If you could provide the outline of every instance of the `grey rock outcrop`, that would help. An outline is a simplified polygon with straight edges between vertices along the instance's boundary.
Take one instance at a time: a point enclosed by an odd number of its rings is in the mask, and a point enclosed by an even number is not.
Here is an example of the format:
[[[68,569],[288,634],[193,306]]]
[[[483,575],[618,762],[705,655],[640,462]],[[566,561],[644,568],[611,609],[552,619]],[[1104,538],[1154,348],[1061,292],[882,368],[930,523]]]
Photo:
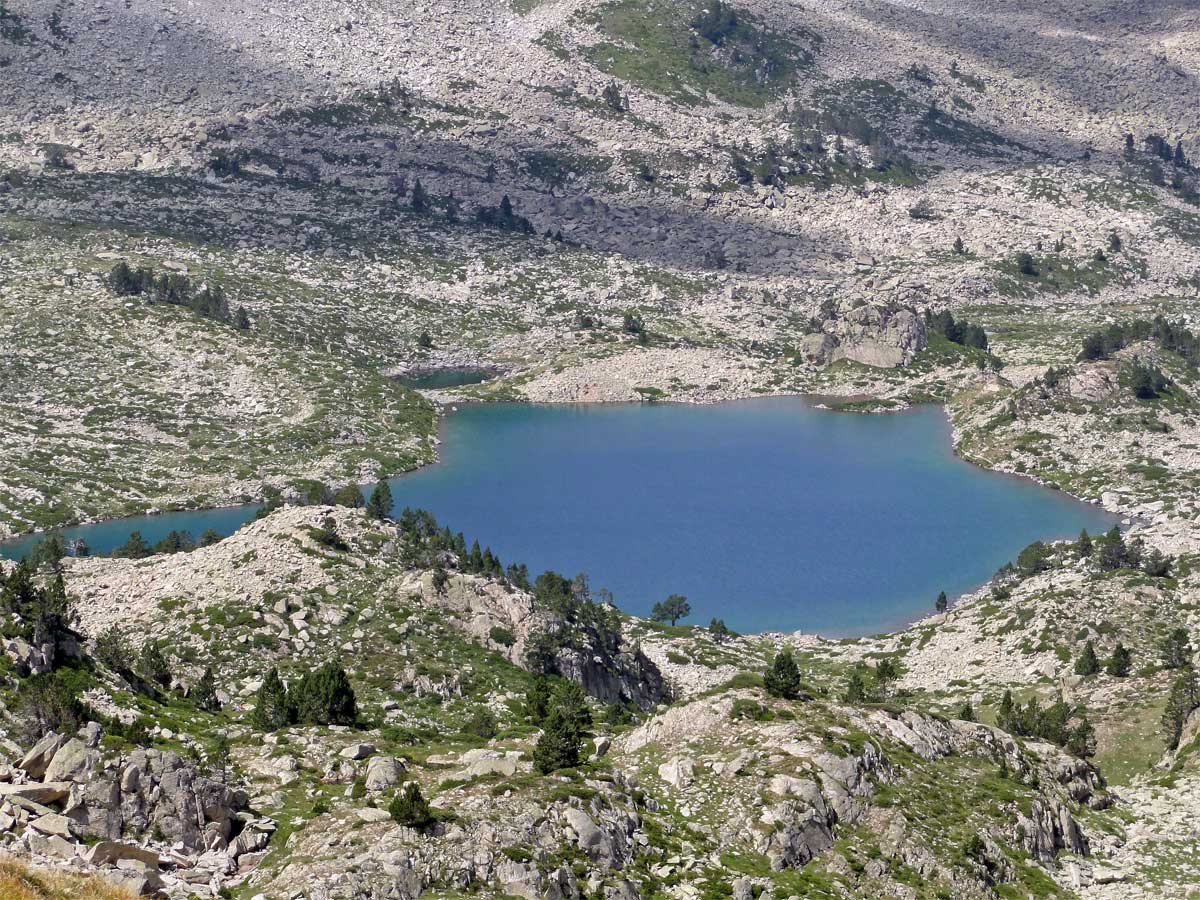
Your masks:
[[[910,308],[887,305],[866,304],[852,308],[822,324],[820,332],[805,336],[801,343],[801,353],[807,361],[817,365],[824,365],[842,359],[880,368],[894,368],[908,364],[929,343],[923,318]]]

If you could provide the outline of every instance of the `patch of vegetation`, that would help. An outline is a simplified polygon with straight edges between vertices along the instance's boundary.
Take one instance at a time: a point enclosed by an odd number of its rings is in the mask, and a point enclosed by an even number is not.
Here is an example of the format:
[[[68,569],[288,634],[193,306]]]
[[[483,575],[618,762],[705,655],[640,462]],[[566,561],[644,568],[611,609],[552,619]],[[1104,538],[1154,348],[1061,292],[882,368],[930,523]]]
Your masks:
[[[597,9],[587,20],[609,39],[584,50],[589,62],[609,75],[689,105],[702,104],[710,94],[721,101],[758,108],[792,85],[800,72],[812,63],[821,38],[809,29],[787,37],[770,30],[757,16],[718,0],[704,4],[687,0],[669,0],[651,7],[640,0],[616,0]]]

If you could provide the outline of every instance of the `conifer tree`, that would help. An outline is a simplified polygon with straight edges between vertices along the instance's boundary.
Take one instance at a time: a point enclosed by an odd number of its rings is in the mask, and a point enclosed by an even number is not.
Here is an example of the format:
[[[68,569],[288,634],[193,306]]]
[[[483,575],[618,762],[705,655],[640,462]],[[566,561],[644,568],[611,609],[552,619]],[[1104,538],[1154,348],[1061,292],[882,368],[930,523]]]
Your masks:
[[[547,716],[550,703],[551,691],[549,679],[544,676],[536,676],[532,680],[526,693],[525,704],[525,714],[534,725],[541,725]]]
[[[429,197],[419,178],[415,182],[412,192],[411,201],[411,208],[417,212],[424,212],[428,210],[429,206]]]
[[[940,591],[935,601],[935,609],[937,613],[945,613],[948,607],[948,598],[945,591]]]
[[[294,719],[294,713],[287,690],[279,676],[277,668],[271,667],[257,693],[252,719],[254,727],[262,731],[273,731],[291,724]]]
[[[1189,666],[1178,675],[1172,685],[1161,720],[1169,749],[1176,749],[1182,734],[1183,726],[1191,712],[1200,705],[1200,689],[1195,670]]]
[[[386,481],[381,479],[376,484],[367,505],[367,512],[373,519],[384,520],[390,517],[393,506],[393,499],[390,487]]]
[[[1105,666],[1105,670],[1110,676],[1123,678],[1129,675],[1131,668],[1131,653],[1122,643],[1118,642]]]
[[[543,732],[534,748],[533,757],[534,768],[541,774],[548,774],[559,769],[573,767],[579,764],[582,745],[582,738],[561,709],[555,707],[550,710],[543,723]]]
[[[800,696],[801,688],[801,680],[799,671],[790,648],[785,647],[776,654],[769,669],[764,675],[764,687],[769,695],[790,700],[796,699]]]
[[[393,796],[388,808],[389,815],[399,825],[415,828],[423,828],[432,822],[433,818],[430,809],[421,792],[419,786],[416,782],[408,782]]]
[[[204,671],[201,677],[192,688],[191,697],[198,709],[215,712],[220,710],[221,704],[216,692],[215,675],[212,668],[208,667]]]
[[[353,725],[357,718],[356,696],[344,669],[335,663],[329,662],[299,679],[290,693],[295,709],[296,721],[306,724],[331,725]]]
[[[1100,668],[1099,661],[1095,652],[1093,641],[1089,639],[1075,664],[1074,670],[1076,674],[1084,677],[1088,677],[1096,674]]]
[[[167,660],[160,647],[152,641],[148,641],[143,644],[140,654],[138,673],[148,681],[162,688],[168,688],[172,680],[172,675]]]

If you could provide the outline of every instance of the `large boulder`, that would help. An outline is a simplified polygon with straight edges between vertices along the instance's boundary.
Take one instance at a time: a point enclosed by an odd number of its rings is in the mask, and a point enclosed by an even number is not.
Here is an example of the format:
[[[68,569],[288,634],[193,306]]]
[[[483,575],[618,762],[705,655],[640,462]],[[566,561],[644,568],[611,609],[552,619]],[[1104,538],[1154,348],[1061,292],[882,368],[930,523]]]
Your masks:
[[[57,750],[43,776],[46,781],[55,781],[86,782],[93,771],[100,763],[101,757],[98,751],[87,747],[85,743],[77,738],[73,738]]]
[[[16,763],[16,767],[22,770],[31,777],[41,779],[54,756],[67,740],[65,736],[52,732],[41,739]]]
[[[391,788],[399,783],[405,770],[404,764],[392,756],[375,756],[368,761],[365,777],[365,786],[368,791],[383,791]]]

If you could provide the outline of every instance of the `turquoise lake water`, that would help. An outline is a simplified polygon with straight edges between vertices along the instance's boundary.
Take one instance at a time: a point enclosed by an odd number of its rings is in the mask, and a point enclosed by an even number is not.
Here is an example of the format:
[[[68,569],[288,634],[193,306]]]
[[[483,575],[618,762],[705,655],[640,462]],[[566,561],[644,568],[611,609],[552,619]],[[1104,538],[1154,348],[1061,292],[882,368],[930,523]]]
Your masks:
[[[492,547],[505,563],[523,560],[534,574],[550,567],[567,574],[588,571],[593,588],[609,587],[619,607],[640,615],[672,592],[688,595],[696,623],[718,615],[737,631],[802,630],[830,635],[855,635],[891,629],[930,611],[939,590],[953,596],[981,584],[1031,541],[1105,530],[1115,521],[1103,511],[1023,479],[983,471],[953,457],[945,414],[933,406],[888,415],[833,414],[798,398],[773,398],[704,406],[665,404],[573,405],[471,404],[445,418],[441,463],[391,481],[397,506],[425,507],[451,528]],[[252,506],[128,519],[66,530],[101,553],[121,544],[135,528],[153,543],[172,529],[231,531],[254,514]],[[6,556],[20,555],[29,541],[0,547]]]

